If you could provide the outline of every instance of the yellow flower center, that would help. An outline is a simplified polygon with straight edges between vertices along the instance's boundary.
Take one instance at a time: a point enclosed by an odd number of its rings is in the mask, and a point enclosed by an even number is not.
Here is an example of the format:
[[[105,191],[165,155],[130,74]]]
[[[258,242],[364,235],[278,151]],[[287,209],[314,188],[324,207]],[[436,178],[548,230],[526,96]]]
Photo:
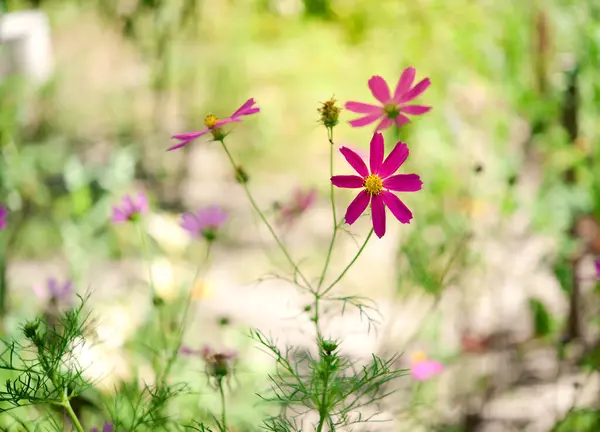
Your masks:
[[[412,363],[419,363],[427,359],[425,352],[421,351],[416,351],[412,353],[411,358]]]
[[[371,173],[364,181],[363,186],[367,192],[371,195],[378,195],[382,192],[383,188],[383,182],[381,178],[377,175]]]
[[[218,120],[216,116],[211,114],[210,114],[205,117],[205,121],[204,122],[206,127],[210,128],[210,129],[214,128]]]
[[[400,111],[397,105],[393,103],[389,104],[384,105],[384,112],[387,114],[388,118],[392,118],[393,119],[397,118],[400,113]]]

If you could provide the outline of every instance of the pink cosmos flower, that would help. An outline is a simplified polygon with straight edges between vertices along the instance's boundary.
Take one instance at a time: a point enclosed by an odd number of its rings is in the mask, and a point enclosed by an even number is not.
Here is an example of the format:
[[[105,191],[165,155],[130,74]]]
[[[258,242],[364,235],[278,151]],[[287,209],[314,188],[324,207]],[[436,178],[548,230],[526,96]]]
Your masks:
[[[141,192],[138,195],[137,200],[132,199],[128,194],[122,200],[121,208],[114,206],[111,221],[115,223],[122,223],[137,220],[141,214],[148,212],[148,201],[146,195]]]
[[[3,230],[6,226],[7,213],[7,208],[4,206],[0,205],[0,230]]]
[[[418,97],[430,86],[430,82],[429,78],[423,79],[413,87],[412,85],[415,77],[415,68],[409,67],[403,71],[392,96],[387,83],[381,76],[372,76],[368,83],[370,89],[373,95],[382,105],[374,105],[357,102],[348,102],[344,105],[346,109],[355,113],[364,114],[364,116],[349,122],[354,127],[358,127],[365,126],[381,119],[375,131],[380,131],[390,126],[394,123],[399,127],[410,122],[410,119],[405,115],[419,115],[427,113],[431,108],[430,106],[416,105],[408,105],[407,103]]]
[[[411,363],[411,374],[413,378],[418,381],[425,381],[436,375],[440,374],[443,370],[443,366],[440,362],[428,359],[424,353],[420,351],[413,353]]]
[[[283,224],[291,224],[312,206],[317,196],[317,192],[314,188],[309,190],[296,189],[293,193],[290,201],[279,207],[279,216],[278,223]]]
[[[201,208],[195,213],[185,213],[182,217],[181,227],[194,236],[198,236],[202,235],[206,239],[210,241],[215,239],[217,232],[227,220],[228,215],[222,208],[215,206]]]
[[[421,190],[422,182],[417,174],[403,174],[393,175],[405,161],[410,153],[405,143],[398,142],[384,162],[384,139],[380,133],[375,133],[370,144],[370,171],[361,157],[347,147],[341,147],[340,152],[359,175],[341,175],[330,177],[333,185],[342,188],[363,188],[348,207],[345,217],[345,222],[352,225],[371,203],[372,222],[375,234],[380,238],[386,233],[386,216],[385,207],[387,206],[395,217],[403,224],[409,223],[413,216],[407,206],[394,194],[389,191],[404,192],[413,192]]]
[[[215,139],[221,139],[224,135],[220,132],[220,127],[230,123],[242,121],[240,117],[253,114],[260,112],[260,108],[254,107],[255,103],[254,99],[252,98],[248,100],[229,117],[218,121],[217,117],[211,114],[205,117],[205,129],[195,132],[173,135],[172,138],[177,139],[179,143],[167,149],[168,152],[183,147],[197,138],[210,132],[212,132]]]

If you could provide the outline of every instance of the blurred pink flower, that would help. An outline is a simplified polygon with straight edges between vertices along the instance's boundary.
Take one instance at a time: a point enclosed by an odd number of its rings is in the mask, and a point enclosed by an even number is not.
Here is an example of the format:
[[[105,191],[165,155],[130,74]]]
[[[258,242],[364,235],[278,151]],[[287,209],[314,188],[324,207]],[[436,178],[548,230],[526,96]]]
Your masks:
[[[443,366],[440,362],[428,359],[425,353],[421,351],[412,353],[411,366],[411,374],[413,378],[418,381],[425,381],[436,375],[440,374],[443,370]]]
[[[399,141],[384,162],[384,139],[380,133],[375,133],[370,144],[370,171],[361,157],[347,147],[341,147],[340,151],[349,163],[359,175],[341,175],[330,177],[333,185],[342,188],[362,188],[362,190],[349,206],[345,216],[345,222],[352,225],[371,203],[372,222],[375,234],[380,238],[386,233],[386,216],[385,207],[387,206],[395,217],[402,223],[406,224],[410,222],[413,216],[407,206],[394,194],[389,191],[406,192],[413,192],[421,190],[422,182],[417,174],[403,174],[393,175],[407,159],[409,152],[407,145]]]
[[[260,108],[254,107],[255,103],[254,99],[252,98],[248,100],[229,117],[218,121],[217,117],[211,114],[205,117],[205,129],[195,132],[185,133],[173,135],[172,137],[180,142],[166,150],[169,151],[175,150],[183,147],[197,138],[210,132],[213,132],[213,138],[218,139],[224,137],[220,132],[220,127],[230,123],[242,121],[240,117],[253,114],[260,112]]]
[[[208,375],[217,379],[217,385],[220,385],[220,380],[233,372],[233,365],[239,354],[234,350],[215,351],[210,345],[204,345],[201,349],[195,350],[186,346],[182,346],[180,350],[180,354],[187,355],[199,355],[205,361]]]
[[[186,213],[182,215],[181,227],[187,231],[192,235],[197,236],[203,236],[206,240],[211,241],[215,239],[218,231],[226,221],[228,216],[225,210],[217,206],[212,206],[199,209],[196,213]]]
[[[600,259],[596,259],[595,261],[595,265],[596,277],[600,279]]]
[[[366,114],[362,117],[349,122],[354,127],[358,127],[365,126],[381,119],[375,131],[380,131],[394,124],[399,127],[410,122],[410,119],[405,115],[419,115],[427,113],[432,107],[420,105],[408,105],[406,104],[421,95],[429,86],[430,82],[429,78],[423,79],[413,87],[415,75],[415,68],[409,67],[403,71],[392,96],[387,83],[381,76],[372,76],[368,83],[370,89],[373,95],[382,105],[374,105],[357,102],[347,102],[344,107],[350,111],[360,114]]]
[[[294,191],[290,201],[284,204],[279,207],[279,218],[278,222],[281,224],[291,224],[313,205],[317,195],[317,192],[314,188],[309,190],[297,189]]]
[[[0,205],[0,230],[1,230],[5,229],[7,221],[6,223],[6,221],[8,212],[6,207],[2,205]]]
[[[138,219],[140,215],[146,213],[148,210],[148,201],[146,195],[141,192],[138,195],[137,200],[132,199],[130,195],[126,195],[122,200],[121,207],[113,206],[113,213],[111,219],[112,222],[117,223],[122,223],[130,221],[134,221]]]

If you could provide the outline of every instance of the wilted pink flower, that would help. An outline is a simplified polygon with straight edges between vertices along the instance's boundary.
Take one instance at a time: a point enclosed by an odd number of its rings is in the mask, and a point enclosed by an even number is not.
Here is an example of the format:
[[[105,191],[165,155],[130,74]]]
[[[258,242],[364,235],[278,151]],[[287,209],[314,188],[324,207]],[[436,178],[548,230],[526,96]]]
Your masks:
[[[314,189],[307,190],[297,189],[294,192],[290,201],[284,204],[279,207],[279,223],[284,224],[288,224],[292,223],[306,211],[311,207],[315,200],[318,192]]]
[[[380,76],[372,76],[368,83],[370,89],[373,95],[382,105],[374,105],[357,102],[346,102],[345,108],[353,112],[366,115],[362,117],[349,122],[354,127],[358,127],[365,126],[381,119],[376,129],[377,132],[390,126],[394,123],[399,127],[410,122],[410,119],[404,114],[415,115],[419,115],[427,113],[432,107],[420,105],[406,105],[411,101],[423,93],[429,87],[430,82],[429,78],[425,78],[414,86],[412,86],[415,76],[415,69],[412,67],[407,67],[403,72],[397,84],[394,94],[392,96],[388,85],[384,79]]]
[[[197,138],[210,132],[212,132],[215,140],[224,138],[224,136],[220,129],[220,127],[230,123],[242,121],[240,117],[260,112],[260,108],[254,107],[255,103],[254,99],[252,98],[248,100],[229,117],[221,120],[218,120],[216,116],[210,114],[205,117],[205,129],[195,132],[179,134],[172,136],[172,138],[179,140],[179,143],[167,149],[168,152],[183,147]]]
[[[405,161],[410,153],[405,143],[398,142],[384,162],[384,139],[380,133],[375,133],[370,144],[370,171],[361,157],[351,150],[345,147],[339,148],[342,154],[359,175],[341,175],[330,177],[333,185],[342,188],[359,188],[363,189],[348,207],[345,217],[345,222],[352,225],[371,203],[372,222],[375,234],[380,238],[386,233],[386,216],[385,207],[387,206],[395,217],[402,223],[407,224],[413,217],[412,213],[404,203],[390,191],[405,192],[413,192],[421,190],[422,182],[417,174],[403,174],[393,175]]]
[[[181,227],[195,236],[203,236],[206,240],[211,241],[215,239],[218,231],[227,220],[227,214],[221,207],[214,206],[199,209],[196,213],[185,213],[182,217]]]
[[[103,425],[102,432],[113,432],[113,426],[111,423],[107,422]],[[90,432],[98,432],[98,428],[94,427],[95,428],[92,428]]]
[[[61,284],[54,278],[49,278],[46,283],[46,285],[35,285],[33,288],[35,294],[41,299],[45,301],[47,300],[54,301],[63,305],[70,305],[72,301],[73,289],[72,281],[68,280]]]
[[[113,209],[113,214],[111,218],[112,222],[117,223],[122,223],[130,221],[134,221],[138,219],[140,215],[146,213],[148,210],[148,201],[146,195],[141,192],[138,195],[137,200],[132,199],[131,196],[127,195],[122,199],[121,208],[114,206]]]
[[[428,359],[424,352],[420,351],[413,353],[411,361],[411,374],[413,378],[418,381],[425,381],[436,375],[440,374],[443,370],[443,366],[440,362]]]
[[[0,230],[2,230],[6,227],[7,209],[5,206],[1,205],[0,206]]]

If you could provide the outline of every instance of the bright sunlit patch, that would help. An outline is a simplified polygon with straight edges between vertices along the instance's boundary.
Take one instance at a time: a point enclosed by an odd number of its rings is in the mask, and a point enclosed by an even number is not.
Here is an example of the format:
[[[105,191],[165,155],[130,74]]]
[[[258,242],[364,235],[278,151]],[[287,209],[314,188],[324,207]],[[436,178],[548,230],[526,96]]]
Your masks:
[[[205,279],[198,279],[195,283],[192,292],[192,299],[197,301],[207,299],[212,297],[214,293],[214,289],[213,284]]]
[[[153,214],[147,218],[147,228],[148,232],[159,244],[167,252],[176,255],[182,254],[191,241],[189,237],[183,229],[179,225],[179,220],[177,216]]]
[[[177,281],[174,268],[171,262],[164,258],[154,260],[151,266],[152,282],[154,289],[156,295],[164,300],[173,299],[176,295],[178,291]]]

